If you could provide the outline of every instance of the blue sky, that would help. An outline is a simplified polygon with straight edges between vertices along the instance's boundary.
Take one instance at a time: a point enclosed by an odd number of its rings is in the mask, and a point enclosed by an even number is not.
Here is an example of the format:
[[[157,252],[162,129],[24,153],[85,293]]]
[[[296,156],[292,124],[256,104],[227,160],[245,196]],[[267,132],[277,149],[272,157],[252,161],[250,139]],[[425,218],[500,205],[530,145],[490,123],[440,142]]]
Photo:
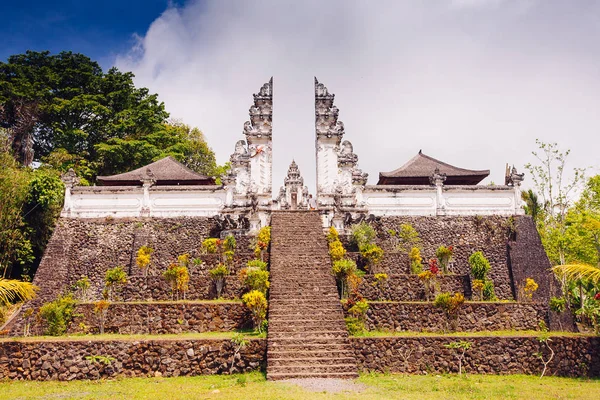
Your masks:
[[[83,0],[55,1],[32,0],[30,1],[2,1],[2,22],[0,26],[0,60],[5,61],[9,55],[23,53],[27,50],[50,50],[53,54],[63,50],[69,50],[85,54],[97,61],[106,69],[112,65],[118,53],[127,51],[134,43],[133,34],[143,36],[151,23],[172,3],[167,0],[115,0],[87,1]]]

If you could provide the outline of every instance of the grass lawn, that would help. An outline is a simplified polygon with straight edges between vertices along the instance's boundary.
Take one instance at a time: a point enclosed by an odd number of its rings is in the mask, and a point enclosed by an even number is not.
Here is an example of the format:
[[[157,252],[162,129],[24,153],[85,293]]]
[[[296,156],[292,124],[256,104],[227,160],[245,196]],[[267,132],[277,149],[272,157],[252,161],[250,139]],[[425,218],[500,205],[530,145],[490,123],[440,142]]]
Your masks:
[[[539,337],[543,332],[531,330],[507,330],[466,332],[462,331],[454,332],[427,332],[405,331],[372,330],[374,331],[366,331],[351,336],[354,337],[440,337],[520,337]],[[577,337],[587,337],[596,336],[593,334],[556,331],[551,331],[546,334],[552,337],[556,336]]]
[[[8,342],[12,341],[25,342],[47,341],[51,342],[60,341],[98,341],[119,340],[128,341],[151,340],[188,340],[211,339],[231,339],[235,334],[239,333],[243,334],[245,338],[266,338],[266,332],[258,333],[249,329],[242,329],[242,330],[219,332],[203,332],[199,333],[189,332],[174,334],[133,334],[129,335],[121,334],[111,334],[113,333],[91,335],[77,334],[57,336],[40,336],[18,337],[0,337],[0,342]]]
[[[0,383],[0,396],[3,400],[14,399],[197,399],[392,399],[497,399],[505,400],[518,399],[600,399],[600,380],[590,380],[548,377],[541,378],[534,376],[512,375],[501,376],[477,375],[464,376],[450,375],[437,376],[433,375],[423,376],[388,374],[364,374],[356,381],[366,387],[361,393],[314,393],[288,383],[266,381],[263,374],[257,372],[242,375],[163,378],[132,378],[108,381],[36,382],[10,381]]]

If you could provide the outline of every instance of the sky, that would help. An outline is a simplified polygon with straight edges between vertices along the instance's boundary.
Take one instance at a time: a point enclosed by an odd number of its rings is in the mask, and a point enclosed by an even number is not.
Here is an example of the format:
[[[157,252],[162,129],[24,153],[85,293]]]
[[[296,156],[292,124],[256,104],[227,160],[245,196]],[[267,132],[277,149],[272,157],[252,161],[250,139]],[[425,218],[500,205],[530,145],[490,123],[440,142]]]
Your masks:
[[[9,24],[0,28],[1,35],[12,39],[0,45],[0,58],[29,49],[72,50],[85,53],[103,64],[134,72],[136,84],[159,94],[171,116],[202,130],[221,163],[227,161],[241,135],[254,94],[272,75],[274,79],[274,193],[281,186],[290,161],[295,158],[311,192],[315,183],[314,105],[313,76],[317,76],[335,95],[348,140],[352,141],[361,168],[369,174],[369,184],[376,184],[379,171],[393,171],[422,150],[426,154],[463,168],[492,170],[488,182],[503,183],[505,163],[512,163],[521,171],[526,163],[535,161],[536,139],[558,143],[561,149],[571,149],[567,168],[592,166],[590,173],[600,173],[600,50],[600,1],[519,0],[339,1],[234,0],[190,1],[164,1],[102,2],[103,6],[87,6],[82,2],[59,2],[51,7],[45,3],[9,6]],[[532,185],[526,174],[524,186]]]

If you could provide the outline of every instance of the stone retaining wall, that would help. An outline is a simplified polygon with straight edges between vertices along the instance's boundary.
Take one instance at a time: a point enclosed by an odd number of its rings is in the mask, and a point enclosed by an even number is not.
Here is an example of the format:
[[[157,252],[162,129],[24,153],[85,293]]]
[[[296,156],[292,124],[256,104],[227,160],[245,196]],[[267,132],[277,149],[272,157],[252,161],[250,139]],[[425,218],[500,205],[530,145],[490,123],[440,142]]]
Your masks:
[[[383,285],[378,285],[373,275],[365,275],[359,287],[360,292],[367,300],[406,301],[425,301],[425,288],[423,284],[416,275],[405,275],[388,275],[388,278]],[[448,292],[452,293],[459,292],[470,298],[471,294],[470,281],[468,276],[464,275],[449,275],[445,276],[440,276],[438,280],[441,292]]]
[[[167,334],[188,332],[230,331],[247,327],[251,327],[251,317],[246,307],[241,303],[166,303],[114,303],[110,305],[104,326],[106,333],[133,334]],[[69,333],[79,333],[85,330],[80,324],[84,324],[88,330],[96,333],[99,329],[99,317],[93,313],[94,303],[78,304],[74,312],[75,317],[69,327]]]
[[[422,255],[424,265],[430,258],[434,258],[436,249],[441,245],[454,246],[454,261],[450,267],[450,271],[459,275],[468,275],[471,271],[467,260],[474,251],[483,251],[491,265],[490,278],[494,281],[496,288],[496,295],[501,299],[512,299],[513,295],[507,257],[507,244],[511,222],[510,217],[494,216],[450,217],[439,216],[435,217],[399,217],[381,217],[370,224],[376,229],[377,235],[376,241],[384,250],[386,254],[380,266],[386,273],[397,274],[408,273],[408,259],[406,255],[396,252],[397,240],[388,230],[399,230],[402,223],[409,223],[418,231],[422,240]],[[355,250],[349,245],[349,250]]]
[[[164,278],[156,276],[142,277],[131,277],[128,283],[119,294],[120,300],[125,301],[172,300],[172,292],[170,284],[166,282]],[[190,276],[189,289],[186,293],[186,299],[191,300],[208,300],[216,298],[216,291],[214,283],[207,274]],[[220,298],[227,299],[241,298],[244,289],[237,275],[226,277],[222,293]]]
[[[540,374],[543,367],[540,359],[534,353],[542,352],[547,359],[550,351],[535,337],[380,337],[376,338],[352,338],[351,342],[354,348],[359,369],[365,371],[416,373],[437,373],[458,372],[458,364],[453,351],[443,346],[454,341],[467,341],[473,345],[466,353],[462,370],[468,373],[485,374]],[[600,337],[559,337],[551,337],[550,345],[555,352],[555,357],[548,366],[547,375],[600,377]]]
[[[134,340],[78,341],[0,341],[0,379],[51,380],[99,379],[122,377],[173,376],[190,376],[229,373],[232,362],[234,362],[233,372],[247,372],[264,368],[266,357],[266,339],[251,339],[234,359],[235,345],[228,339],[203,339],[199,340]],[[85,358],[92,356],[110,357],[110,364],[106,365],[100,361],[94,362]]]
[[[539,322],[543,321],[548,325],[548,309],[545,305],[534,303],[488,303],[468,302],[461,307],[456,325],[457,331],[530,330],[536,330],[539,326]],[[367,329],[372,330],[411,331],[429,331],[434,332],[447,330],[449,326],[449,320],[443,311],[430,303],[415,303],[401,302],[397,303],[371,302],[367,314]]]

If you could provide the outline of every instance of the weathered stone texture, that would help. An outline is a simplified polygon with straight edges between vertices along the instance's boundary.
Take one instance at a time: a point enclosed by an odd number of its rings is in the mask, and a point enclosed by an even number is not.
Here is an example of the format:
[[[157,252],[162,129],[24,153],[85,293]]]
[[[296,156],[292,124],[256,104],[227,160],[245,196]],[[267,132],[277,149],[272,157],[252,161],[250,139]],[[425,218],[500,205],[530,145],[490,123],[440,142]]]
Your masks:
[[[471,342],[472,346],[466,353],[462,370],[469,373],[490,374],[512,374],[516,373],[539,374],[543,367],[541,360],[534,354],[540,352],[547,358],[550,351],[535,337],[381,337],[379,338],[351,338],[354,348],[359,369],[367,371],[414,373],[435,373],[458,372],[458,364],[453,351],[443,346],[454,341],[462,340]],[[547,375],[570,376],[585,376],[596,377],[600,376],[600,337],[571,337],[559,336],[551,338],[550,344],[556,354],[548,368]]]
[[[509,232],[509,217],[495,216],[454,217],[383,217],[371,223],[377,232],[376,242],[385,250],[385,256],[379,268],[390,274],[409,273],[408,256],[396,251],[396,239],[387,231],[400,229],[401,224],[411,224],[419,233],[422,240],[422,255],[424,265],[431,258],[435,258],[435,251],[440,245],[454,246],[454,260],[449,267],[450,271],[461,276],[471,274],[468,259],[473,252],[482,251],[490,262],[491,268],[489,276],[494,282],[496,289],[496,295],[501,299],[512,299],[513,295],[507,259],[507,243]]]
[[[109,333],[130,334],[169,334],[187,332],[229,331],[251,326],[251,317],[246,307],[241,303],[172,303],[114,303],[109,306],[105,323],[105,332]],[[69,328],[70,333],[82,332],[81,322],[94,332],[98,332],[99,318],[93,313],[94,303],[78,304],[74,313],[75,317]]]
[[[150,276],[146,277],[134,276],[129,279],[127,284],[119,294],[119,298],[124,301],[172,300],[172,292],[170,284],[161,276]],[[191,300],[203,300],[216,299],[216,292],[215,285],[207,273],[204,273],[190,276],[189,289],[186,293],[186,299]],[[232,275],[225,278],[225,284],[220,298],[227,299],[240,298],[244,290],[243,286],[237,275]]]
[[[461,307],[456,326],[458,331],[512,330],[534,330],[539,327],[539,322],[544,321],[547,325],[547,307],[541,304],[533,303],[476,303],[466,303]],[[371,302],[367,314],[367,329],[372,330],[413,331],[447,331],[449,320],[442,309],[436,307],[431,303],[403,303]]]
[[[425,288],[423,284],[416,275],[405,275],[388,275],[388,278],[383,285],[378,284],[373,275],[365,275],[359,287],[360,292],[367,300],[406,301],[425,301]],[[470,280],[468,276],[464,275],[449,275],[445,276],[440,276],[438,280],[441,292],[460,293],[467,297],[471,296]]]
[[[57,341],[0,341],[0,379],[49,380],[100,379],[117,377],[174,376],[188,376],[228,373],[234,361],[233,372],[246,372],[263,368],[266,357],[266,339],[251,339],[234,359],[235,345],[228,339],[203,339],[201,340],[157,340]],[[87,360],[87,356],[97,356],[110,357],[114,360],[108,365]]]

